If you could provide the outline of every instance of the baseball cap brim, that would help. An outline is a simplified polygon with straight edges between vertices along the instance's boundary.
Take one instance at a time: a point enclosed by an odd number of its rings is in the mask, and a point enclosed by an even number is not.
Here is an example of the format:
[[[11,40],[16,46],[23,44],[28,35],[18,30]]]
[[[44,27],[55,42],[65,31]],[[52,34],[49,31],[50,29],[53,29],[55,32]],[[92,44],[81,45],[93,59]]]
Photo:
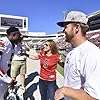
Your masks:
[[[65,22],[57,22],[57,24],[58,26],[63,27],[68,24],[73,22],[71,21],[67,21]]]
[[[57,25],[61,27],[65,27],[67,25],[71,23],[81,23],[77,21],[67,21],[65,22],[57,22]],[[86,24],[85,23],[86,27],[90,27]],[[84,23],[83,22],[83,24],[84,24]]]
[[[20,31],[13,31],[15,32],[10,32],[10,34],[21,34]]]

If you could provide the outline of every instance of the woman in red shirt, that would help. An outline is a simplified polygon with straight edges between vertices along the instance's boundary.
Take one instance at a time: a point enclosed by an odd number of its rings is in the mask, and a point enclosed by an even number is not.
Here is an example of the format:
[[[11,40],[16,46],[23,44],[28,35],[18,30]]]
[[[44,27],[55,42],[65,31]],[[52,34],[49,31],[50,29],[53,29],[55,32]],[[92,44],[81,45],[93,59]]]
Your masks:
[[[35,60],[36,59],[40,59],[40,67],[41,65],[40,72],[39,87],[41,96],[41,100],[54,100],[54,95],[57,88],[56,81],[56,71],[57,63],[60,63],[61,65],[62,61],[61,56],[59,55],[56,44],[53,40],[48,40],[44,43],[44,47],[42,51],[36,56],[30,57],[30,58]]]

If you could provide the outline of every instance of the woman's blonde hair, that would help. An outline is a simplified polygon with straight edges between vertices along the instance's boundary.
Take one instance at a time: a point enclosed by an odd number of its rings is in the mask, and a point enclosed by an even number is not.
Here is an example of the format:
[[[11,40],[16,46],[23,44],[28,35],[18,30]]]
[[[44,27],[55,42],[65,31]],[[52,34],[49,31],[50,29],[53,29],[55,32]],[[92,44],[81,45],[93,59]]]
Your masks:
[[[58,54],[58,51],[56,43],[52,40],[50,39],[51,40],[47,40],[45,41],[50,43],[51,53],[54,54]]]

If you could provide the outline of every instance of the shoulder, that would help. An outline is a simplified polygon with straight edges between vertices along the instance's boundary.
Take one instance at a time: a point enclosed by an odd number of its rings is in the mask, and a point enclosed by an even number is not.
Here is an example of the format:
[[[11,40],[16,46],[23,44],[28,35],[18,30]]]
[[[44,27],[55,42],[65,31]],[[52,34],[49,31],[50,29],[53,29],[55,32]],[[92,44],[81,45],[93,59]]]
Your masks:
[[[4,37],[0,39],[0,42],[4,44],[5,46],[11,44],[10,40],[6,37]]]
[[[3,47],[5,44],[6,43],[2,40],[0,40],[0,47]]]
[[[5,46],[6,44],[4,43],[6,42],[0,39],[0,51],[4,52],[3,51],[5,50]]]
[[[59,54],[53,54],[52,57],[58,60],[62,59],[61,58],[61,55]]]

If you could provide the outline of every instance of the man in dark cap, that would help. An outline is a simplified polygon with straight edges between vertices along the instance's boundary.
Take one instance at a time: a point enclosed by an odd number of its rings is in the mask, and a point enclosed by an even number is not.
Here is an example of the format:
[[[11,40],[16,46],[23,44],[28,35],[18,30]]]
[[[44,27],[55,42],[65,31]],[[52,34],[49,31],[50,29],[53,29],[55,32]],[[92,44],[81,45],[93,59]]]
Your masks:
[[[7,37],[11,43],[12,44],[12,48],[14,49],[15,44],[19,42],[21,34],[18,28],[12,26],[5,32],[7,33]],[[7,73],[10,77],[10,71],[11,63],[8,64],[9,70],[8,69]],[[12,60],[12,58],[14,53],[11,53],[10,63]],[[15,50],[13,50],[13,51],[14,51]]]
[[[19,42],[21,34],[18,28],[11,26],[10,28],[6,30],[7,36],[8,37],[4,37],[0,39],[0,84],[2,84],[2,86],[0,86],[0,97],[1,99],[0,100],[4,100],[2,98],[3,93],[4,95],[5,89],[6,87],[7,89],[8,83],[12,83],[13,82],[11,78],[7,75],[7,71],[10,76],[10,72],[8,72],[9,69],[11,65],[12,58],[14,54],[14,44],[18,42]]]
[[[20,38],[21,34],[18,28],[12,26],[6,31],[8,39],[13,43],[14,43],[18,42],[19,38]]]

